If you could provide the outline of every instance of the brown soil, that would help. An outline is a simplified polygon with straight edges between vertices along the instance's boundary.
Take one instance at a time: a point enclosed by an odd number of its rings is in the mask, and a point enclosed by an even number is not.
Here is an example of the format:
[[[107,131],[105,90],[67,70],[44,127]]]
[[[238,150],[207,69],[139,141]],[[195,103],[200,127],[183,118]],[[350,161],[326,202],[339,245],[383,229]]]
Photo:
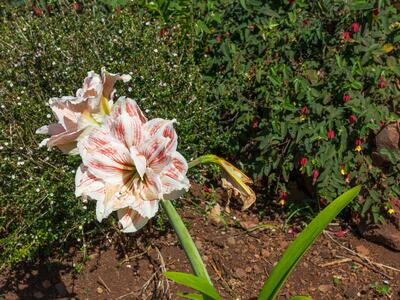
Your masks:
[[[120,237],[118,241],[108,242],[89,253],[90,259],[84,264],[80,273],[78,268],[82,255],[75,252],[61,259],[54,259],[0,275],[0,298],[11,299],[179,299],[175,292],[188,290],[164,279],[161,274],[162,270],[189,272],[190,267],[173,231],[161,234],[150,223],[144,230],[134,235]],[[326,234],[321,236],[302,259],[284,287],[278,299],[288,299],[294,295],[309,295],[314,299],[400,299],[400,273],[387,267],[381,267],[356,257],[354,253],[368,257],[371,261],[395,268],[400,269],[400,252],[394,252],[383,247],[361,239],[349,229],[345,235],[341,237],[340,227],[333,225],[327,229],[332,239]],[[213,281],[224,299],[255,299],[264,281],[287,246],[295,238],[295,234],[282,230],[282,222],[258,221],[254,215],[237,211],[231,211],[230,218],[245,227],[251,227],[256,224],[269,224],[262,229],[249,232],[238,226],[213,225],[200,215],[198,210],[185,210],[182,215],[203,257]],[[382,286],[386,281],[390,286],[390,292],[386,295],[379,295],[378,291],[370,286],[375,282]]]

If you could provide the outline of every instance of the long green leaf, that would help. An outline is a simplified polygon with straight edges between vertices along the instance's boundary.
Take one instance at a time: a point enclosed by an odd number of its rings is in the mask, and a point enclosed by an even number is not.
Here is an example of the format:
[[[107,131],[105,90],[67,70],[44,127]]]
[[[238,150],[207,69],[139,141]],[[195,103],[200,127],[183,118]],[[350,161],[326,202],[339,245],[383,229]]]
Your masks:
[[[360,191],[361,187],[357,186],[343,194],[336,199],[322,211],[313,220],[299,235],[293,243],[291,243],[276,266],[275,266],[266,282],[264,284],[258,299],[261,300],[272,300],[276,298],[281,288],[288,277],[303,255],[323,230],[340,212],[340,211],[354,199]]]
[[[202,277],[212,285],[212,283],[205,266],[197,249],[188,231],[179,215],[176,211],[172,203],[168,200],[160,201],[164,209],[168,216],[169,220],[173,227],[185,252],[194,272],[198,277]]]
[[[181,292],[177,292],[177,296],[188,299],[195,300],[204,300],[204,299],[203,295],[195,293],[189,293]]]
[[[205,295],[206,295],[216,300],[221,300],[221,298],[218,293],[215,289],[206,279],[192,275],[192,274],[177,272],[166,272],[165,271],[164,276],[173,281],[182,285],[189,287],[198,291]]]

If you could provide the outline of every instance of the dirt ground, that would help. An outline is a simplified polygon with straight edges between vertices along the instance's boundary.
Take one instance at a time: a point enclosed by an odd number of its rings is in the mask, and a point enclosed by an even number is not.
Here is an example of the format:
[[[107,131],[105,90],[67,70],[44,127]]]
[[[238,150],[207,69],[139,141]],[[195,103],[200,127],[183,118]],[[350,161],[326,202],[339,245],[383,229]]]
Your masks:
[[[159,233],[151,223],[144,230],[134,235],[120,237],[117,241],[108,242],[88,253],[89,259],[81,269],[77,268],[82,261],[82,255],[72,249],[69,255],[5,273],[0,276],[0,299],[57,299],[179,299],[175,292],[188,290],[171,282],[166,281],[162,274],[164,270],[187,272],[191,271],[189,265],[174,233],[170,231]],[[294,295],[309,295],[314,299],[400,299],[400,252],[395,252],[378,245],[359,238],[351,229],[332,224],[310,249],[295,270],[284,287],[279,299],[288,299]],[[210,276],[224,299],[255,299],[266,278],[285,249],[295,237],[297,230],[290,227],[283,231],[282,222],[275,221],[258,220],[254,214],[231,210],[229,219],[235,221],[233,226],[216,225],[209,221],[196,209],[186,210],[181,213],[207,266]],[[245,230],[261,224],[258,230]]]

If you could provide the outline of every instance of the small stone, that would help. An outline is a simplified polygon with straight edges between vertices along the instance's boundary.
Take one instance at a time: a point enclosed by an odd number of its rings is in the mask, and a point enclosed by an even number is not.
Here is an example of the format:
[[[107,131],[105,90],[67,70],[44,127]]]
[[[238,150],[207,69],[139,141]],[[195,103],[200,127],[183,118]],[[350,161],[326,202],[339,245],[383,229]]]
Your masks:
[[[229,237],[227,240],[228,245],[234,246],[236,243],[235,239],[233,237]]]
[[[368,256],[369,255],[369,251],[366,247],[362,245],[359,245],[355,247],[357,252],[360,254],[364,256]]]
[[[44,297],[44,295],[41,291],[37,291],[33,293],[33,297],[36,299],[40,299]]]
[[[344,296],[349,299],[353,299],[357,297],[356,296],[360,293],[357,293],[356,289],[353,287],[349,287],[345,289]]]
[[[255,264],[253,268],[255,273],[258,274],[263,273],[263,271],[261,267],[259,265]]]
[[[325,293],[329,292],[332,288],[332,286],[330,285],[320,285],[318,288],[319,291],[323,293]]]
[[[244,270],[241,268],[237,268],[235,272],[235,277],[239,278],[237,279],[244,278],[245,278],[247,274],[246,274],[245,270]]]
[[[268,250],[266,249],[262,249],[261,252],[261,256],[264,257],[269,257],[270,254]]]
[[[248,268],[247,266],[245,270],[246,272],[247,273],[251,273],[252,271],[252,267],[248,266]]]
[[[63,283],[59,283],[55,284],[55,287],[57,291],[60,296],[66,296],[68,293]]]
[[[196,246],[199,250],[202,249],[202,242],[200,240],[196,240],[195,243]]]
[[[51,282],[48,280],[44,280],[42,283],[43,288],[48,289],[50,286],[51,288]]]
[[[104,291],[101,287],[97,287],[96,291],[98,294],[102,294]]]

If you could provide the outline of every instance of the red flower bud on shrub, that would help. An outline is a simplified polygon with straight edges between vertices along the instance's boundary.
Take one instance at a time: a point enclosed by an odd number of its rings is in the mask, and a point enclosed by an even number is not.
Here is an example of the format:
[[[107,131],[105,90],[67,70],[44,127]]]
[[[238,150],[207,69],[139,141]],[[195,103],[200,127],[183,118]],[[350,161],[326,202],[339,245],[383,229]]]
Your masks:
[[[343,95],[343,102],[346,103],[349,101],[350,101],[350,96],[348,95]]]
[[[385,80],[384,76],[380,76],[378,83],[378,87],[381,89],[385,88],[386,83]]]
[[[308,26],[310,22],[308,19],[304,19],[303,22],[303,26]]]
[[[385,126],[385,122],[384,121],[380,121],[379,123],[381,127],[384,127]]]
[[[333,139],[335,136],[335,132],[332,130],[328,130],[327,133],[327,138],[329,139]]]
[[[379,15],[379,11],[378,7],[375,7],[373,10],[373,12],[374,16],[378,16]]]
[[[280,191],[280,195],[279,198],[281,199],[285,199],[286,200],[288,196],[287,192],[282,191],[281,193]]]
[[[327,204],[327,200],[326,199],[321,197],[319,200],[320,205],[326,206],[325,205]]]
[[[256,117],[252,120],[251,125],[251,127],[254,129],[258,128],[260,120]]]
[[[350,124],[354,124],[356,122],[357,118],[355,115],[351,115],[348,120]]]
[[[220,44],[222,39],[221,35],[217,35],[215,38],[215,42],[218,44]]]
[[[71,8],[76,11],[80,10],[81,6],[78,2],[75,2],[71,4]]]
[[[351,175],[349,171],[345,176],[345,183],[348,184],[350,183],[350,175]]]
[[[307,164],[308,160],[306,157],[304,157],[300,159],[300,165],[302,168]]]
[[[303,106],[305,107],[300,108],[300,111],[299,109],[300,114],[305,115],[309,114],[309,108],[308,110],[307,106]]]
[[[51,5],[46,5],[46,9],[50,14],[52,12],[53,8],[53,6]]]
[[[32,8],[32,9],[34,13],[34,14],[38,16],[43,14],[44,12],[44,10],[40,9],[37,7],[33,5]]]
[[[361,139],[357,138],[355,141],[355,145],[357,146],[361,146],[363,142]]]
[[[356,22],[354,22],[351,26],[352,29],[354,33],[357,33],[358,32],[360,28],[360,24]]]
[[[161,28],[159,33],[160,37],[164,37],[168,35],[169,33],[168,29],[166,28]]]
[[[319,171],[316,169],[315,168],[312,172],[312,183],[314,186],[319,176]]]
[[[351,39],[351,33],[349,32],[342,32],[342,37],[344,41],[347,41]]]

